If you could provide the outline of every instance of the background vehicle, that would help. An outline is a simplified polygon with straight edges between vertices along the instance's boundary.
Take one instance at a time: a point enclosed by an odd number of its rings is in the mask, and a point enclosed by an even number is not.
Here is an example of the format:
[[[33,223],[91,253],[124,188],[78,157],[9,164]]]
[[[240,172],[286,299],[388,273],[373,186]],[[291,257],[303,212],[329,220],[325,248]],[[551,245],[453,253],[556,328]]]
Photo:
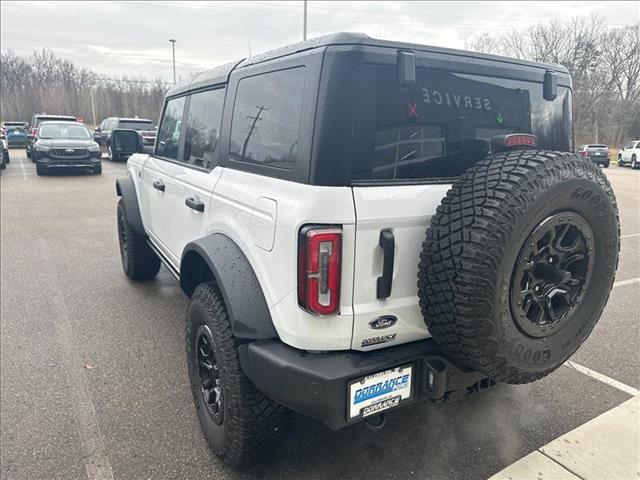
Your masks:
[[[46,121],[40,123],[33,145],[32,159],[36,164],[37,175],[42,175],[51,169],[70,168],[91,168],[94,174],[102,173],[101,154],[99,145],[92,140],[90,133],[82,123],[72,122]]]
[[[363,420],[380,427],[383,412],[423,400],[448,402],[489,387],[496,381],[516,384],[536,381],[559,367],[585,340],[601,314],[614,280],[619,242],[617,210],[612,192],[601,169],[573,154],[571,80],[565,68],[462,51],[376,40],[363,35],[335,34],[256,56],[205,73],[167,93],[153,154],[133,154],[128,161],[128,176],[118,180],[118,229],[123,269],[132,280],[152,280],[164,262],[191,300],[187,315],[186,351],[193,395],[202,429],[213,450],[233,466],[270,452],[282,434],[287,408],[320,421],[336,430]]]
[[[29,130],[26,137],[26,143],[25,147],[26,151],[26,156],[33,161],[35,161],[32,157],[33,143],[40,123],[46,121],[63,121],[76,122],[76,117],[71,116],[42,114],[34,114],[31,118],[31,120],[28,126]]]
[[[7,164],[10,162],[8,147],[3,133],[0,132],[0,169],[5,169]]]
[[[591,161],[596,164],[608,168],[610,164],[610,153],[608,148],[606,145],[598,144],[590,144],[586,145],[582,145],[577,153],[586,159]]]
[[[27,122],[3,122],[0,128],[5,134],[7,141],[9,147],[14,146],[25,146],[26,141],[27,127]]]
[[[640,167],[640,140],[635,140],[630,142],[623,148],[622,148],[618,154],[618,166],[630,165],[634,169]]]
[[[110,117],[102,121],[100,126],[95,129],[94,136],[94,140],[106,149],[110,160],[118,160],[125,158],[123,155],[112,152],[111,145],[111,132],[115,129],[129,129],[138,131],[142,138],[144,146],[153,146],[155,142],[156,134],[155,126],[152,120],[137,118],[130,118]]]

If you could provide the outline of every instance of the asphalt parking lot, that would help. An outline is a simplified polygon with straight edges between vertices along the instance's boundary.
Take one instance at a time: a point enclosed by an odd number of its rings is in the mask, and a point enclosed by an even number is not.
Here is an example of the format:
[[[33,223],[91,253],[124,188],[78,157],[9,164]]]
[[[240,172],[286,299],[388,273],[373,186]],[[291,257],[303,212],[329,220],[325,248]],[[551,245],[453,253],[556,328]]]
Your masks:
[[[183,347],[184,321],[187,301],[173,277],[164,268],[154,283],[138,284],[128,281],[121,269],[115,225],[115,179],[125,173],[125,163],[104,162],[102,176],[82,173],[39,177],[23,150],[11,149],[11,162],[0,179],[1,225],[1,418],[0,475],[3,479],[150,478],[156,479],[235,478],[290,479],[356,479],[360,478],[485,479],[535,449],[630,398],[629,394],[565,365],[538,383],[521,386],[501,385],[474,398],[444,406],[424,404],[390,413],[385,429],[375,432],[360,424],[336,433],[304,418],[297,418],[281,456],[252,471],[239,474],[220,463],[209,451],[199,429],[189,390]],[[587,342],[572,359],[576,363],[635,388],[640,388],[640,330],[638,326],[640,259],[640,172],[613,166],[605,171],[614,186],[621,214],[622,235],[619,270],[607,309]]]

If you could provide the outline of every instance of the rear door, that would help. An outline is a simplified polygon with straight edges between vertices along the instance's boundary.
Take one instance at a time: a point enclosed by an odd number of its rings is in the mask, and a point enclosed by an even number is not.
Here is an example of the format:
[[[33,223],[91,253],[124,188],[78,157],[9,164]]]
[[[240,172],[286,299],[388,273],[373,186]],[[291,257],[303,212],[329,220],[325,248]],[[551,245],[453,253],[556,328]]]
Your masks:
[[[356,213],[356,238],[353,299],[354,321],[352,348],[369,350],[424,338],[428,333],[418,305],[417,278],[420,254],[427,229],[438,206],[455,179],[491,152],[491,137],[512,133],[532,133],[537,136],[540,148],[570,151],[570,123],[565,116],[571,114],[570,100],[566,100],[567,88],[559,88],[557,100],[545,101],[542,97],[542,75],[540,84],[417,68],[415,85],[400,85],[397,66],[360,65],[356,74],[351,166],[352,189]],[[555,136],[547,135],[548,130],[557,131]]]
[[[225,87],[219,87],[194,93],[187,97],[187,103],[183,120],[184,125],[180,151],[176,161],[169,162],[165,166],[166,178],[166,206],[168,218],[168,245],[171,259],[179,265],[184,248],[188,242],[201,238],[207,233],[207,222],[210,214],[212,192],[223,170],[218,165],[220,128],[225,97]]]

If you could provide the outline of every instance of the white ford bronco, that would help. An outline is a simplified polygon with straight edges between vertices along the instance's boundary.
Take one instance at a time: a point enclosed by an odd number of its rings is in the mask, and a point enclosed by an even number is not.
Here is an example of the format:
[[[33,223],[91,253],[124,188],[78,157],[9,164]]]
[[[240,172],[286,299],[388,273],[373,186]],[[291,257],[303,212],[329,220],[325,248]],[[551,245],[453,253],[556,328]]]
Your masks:
[[[117,180],[119,240],[124,271],[131,280],[153,280],[162,263],[179,281],[190,302],[186,316],[186,350],[193,395],[202,430],[213,450],[232,466],[244,465],[276,447],[292,411],[313,418],[336,430],[362,420],[375,427],[382,426],[384,412],[421,401],[448,402],[500,383],[525,383],[540,379],[562,365],[586,339],[601,315],[614,280],[619,251],[619,223],[614,193],[600,168],[574,155],[571,78],[563,67],[455,50],[375,40],[364,35],[335,34],[256,56],[200,74],[189,83],[173,88],[165,99],[155,145],[148,153],[133,131],[114,130],[112,148],[137,151],[128,161],[128,175]]]

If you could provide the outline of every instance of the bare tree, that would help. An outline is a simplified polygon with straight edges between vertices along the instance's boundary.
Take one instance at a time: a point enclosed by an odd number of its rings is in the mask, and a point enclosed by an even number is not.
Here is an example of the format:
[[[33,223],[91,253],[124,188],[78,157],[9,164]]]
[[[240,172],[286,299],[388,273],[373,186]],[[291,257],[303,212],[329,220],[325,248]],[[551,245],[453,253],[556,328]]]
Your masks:
[[[35,51],[29,56],[17,56],[11,51],[0,55],[0,115],[3,120],[29,120],[32,114],[42,112],[82,116],[87,119],[92,118],[91,111],[90,90],[94,90],[98,120],[111,116],[139,116],[157,120],[168,84],[160,80],[133,79],[125,77],[115,80],[105,78],[88,69],[79,67],[67,60],[56,57],[49,49]]]
[[[567,23],[553,22],[535,25],[523,31],[513,30],[499,36],[484,33],[470,40],[467,45],[474,50],[502,54],[517,58],[564,65],[571,74],[573,83],[575,130],[578,142],[606,142],[619,145],[627,140],[640,137],[638,113],[640,109],[640,24],[618,28],[609,28],[600,16],[576,17]]]

